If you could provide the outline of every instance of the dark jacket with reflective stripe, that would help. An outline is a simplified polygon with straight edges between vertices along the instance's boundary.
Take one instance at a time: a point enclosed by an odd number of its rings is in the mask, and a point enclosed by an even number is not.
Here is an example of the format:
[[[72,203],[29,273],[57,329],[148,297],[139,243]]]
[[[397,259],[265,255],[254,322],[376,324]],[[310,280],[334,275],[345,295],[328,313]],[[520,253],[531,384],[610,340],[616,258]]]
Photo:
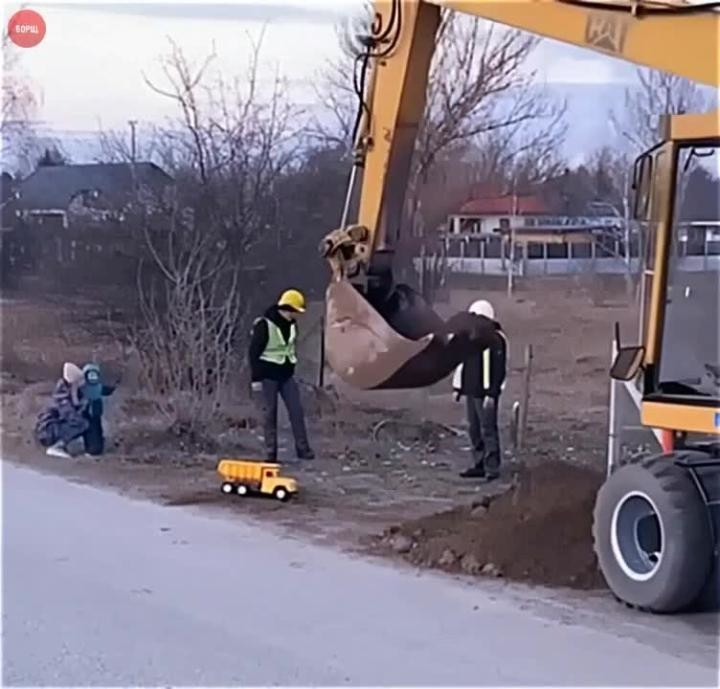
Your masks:
[[[464,361],[456,370],[453,379],[453,388],[465,396],[480,398],[487,396],[499,397],[506,377],[507,355],[507,341],[499,323],[495,322],[495,336],[490,347],[478,351]]]
[[[253,326],[249,348],[249,362],[251,370],[252,382],[258,382],[264,380],[272,380],[280,382],[287,380],[294,374],[295,366],[288,360],[282,365],[274,364],[260,359],[268,343],[268,326],[265,318],[277,325],[286,341],[290,337],[291,322],[280,314],[276,305],[266,311],[263,318],[258,319]]]

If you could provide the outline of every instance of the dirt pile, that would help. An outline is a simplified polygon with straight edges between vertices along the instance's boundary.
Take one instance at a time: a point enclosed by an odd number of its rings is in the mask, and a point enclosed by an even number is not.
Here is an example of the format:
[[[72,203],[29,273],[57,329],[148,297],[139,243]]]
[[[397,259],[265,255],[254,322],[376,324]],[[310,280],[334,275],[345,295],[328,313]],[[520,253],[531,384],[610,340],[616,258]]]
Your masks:
[[[457,508],[392,527],[374,541],[373,548],[376,552],[396,553],[415,565],[474,575],[496,576],[536,584],[583,589],[603,588],[606,584],[598,570],[592,545],[591,526],[595,496],[603,478],[598,473],[589,469],[560,462],[551,462],[520,472],[509,491],[494,497],[486,497],[471,505]]]

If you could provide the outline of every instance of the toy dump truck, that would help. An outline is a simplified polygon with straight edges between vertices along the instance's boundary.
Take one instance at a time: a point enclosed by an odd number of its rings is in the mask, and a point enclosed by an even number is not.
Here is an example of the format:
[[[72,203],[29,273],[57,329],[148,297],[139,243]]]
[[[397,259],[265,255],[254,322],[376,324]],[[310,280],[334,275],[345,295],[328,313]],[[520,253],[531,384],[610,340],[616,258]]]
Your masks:
[[[280,475],[280,464],[248,460],[221,459],[217,467],[217,471],[223,479],[221,490],[226,494],[233,493],[240,496],[256,493],[271,495],[281,501],[287,501],[298,491],[296,479]]]

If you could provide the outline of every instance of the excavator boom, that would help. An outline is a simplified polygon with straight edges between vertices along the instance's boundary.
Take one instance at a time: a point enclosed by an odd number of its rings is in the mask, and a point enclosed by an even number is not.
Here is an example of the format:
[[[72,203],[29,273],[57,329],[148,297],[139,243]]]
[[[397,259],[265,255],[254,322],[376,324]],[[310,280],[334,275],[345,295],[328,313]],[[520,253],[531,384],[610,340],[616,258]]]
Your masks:
[[[720,33],[720,14],[712,3],[656,2],[639,2],[616,0],[430,0],[434,5],[479,17],[643,66],[671,73],[708,86],[717,86],[720,67],[720,51],[717,47]]]
[[[375,4],[375,16],[362,62],[370,71],[367,87],[360,90],[360,115],[357,128],[355,160],[342,227],[326,236],[321,249],[331,266],[333,278],[327,293],[327,352],[330,365],[343,380],[359,388],[401,388],[426,386],[442,379],[476,346],[491,336],[490,324],[457,316],[452,322],[444,323],[417,294],[405,286],[393,284],[392,267],[419,124],[424,113],[429,73],[443,8],[458,11],[641,65],[669,72],[710,86],[720,86],[720,14],[715,6],[674,1],[658,2],[597,0],[378,0]],[[361,185],[356,221],[347,222],[355,183]]]

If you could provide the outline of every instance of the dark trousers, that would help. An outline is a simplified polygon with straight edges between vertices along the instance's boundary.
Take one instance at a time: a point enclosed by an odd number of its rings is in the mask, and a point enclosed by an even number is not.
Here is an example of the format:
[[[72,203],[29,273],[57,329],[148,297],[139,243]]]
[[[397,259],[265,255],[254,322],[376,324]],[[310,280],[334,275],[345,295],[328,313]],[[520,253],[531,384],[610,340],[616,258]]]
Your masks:
[[[299,389],[295,380],[292,377],[282,382],[267,380],[262,381],[263,428],[267,459],[273,461],[277,460],[277,425],[278,397],[281,397],[286,407],[294,436],[296,453],[300,455],[310,451],[304,416]]]
[[[35,432],[36,439],[44,447],[49,447],[58,443],[66,446],[76,439],[82,436],[86,432],[87,426],[86,420],[80,416],[69,416],[65,418],[58,417],[51,412],[46,412],[41,415],[36,425]]]
[[[87,422],[81,415],[75,415],[60,419],[57,427],[57,436],[54,441],[62,443],[65,446],[83,435],[87,428]]]
[[[490,474],[498,473],[501,459],[498,423],[498,398],[490,397],[477,398],[467,396],[466,401],[466,408],[469,425],[469,432],[475,465],[483,468]]]
[[[102,455],[104,451],[104,435],[101,416],[88,416],[88,427],[83,436],[85,451],[88,455],[97,456]]]

